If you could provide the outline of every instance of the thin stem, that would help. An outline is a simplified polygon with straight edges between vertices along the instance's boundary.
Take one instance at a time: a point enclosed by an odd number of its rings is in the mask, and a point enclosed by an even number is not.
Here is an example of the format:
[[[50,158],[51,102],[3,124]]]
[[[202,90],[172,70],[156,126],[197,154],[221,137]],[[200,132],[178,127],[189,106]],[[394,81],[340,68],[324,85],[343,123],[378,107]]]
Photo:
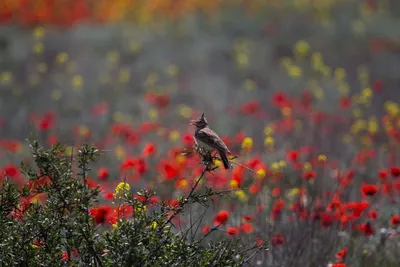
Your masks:
[[[203,177],[208,168],[208,166],[205,166],[201,174],[197,179],[195,183],[192,187],[190,191],[186,197],[181,203],[180,201],[178,208],[176,208],[174,212],[164,224],[160,227],[160,231],[168,224],[169,224],[175,216],[179,213],[186,203],[188,203],[190,199],[198,185],[200,181]]]

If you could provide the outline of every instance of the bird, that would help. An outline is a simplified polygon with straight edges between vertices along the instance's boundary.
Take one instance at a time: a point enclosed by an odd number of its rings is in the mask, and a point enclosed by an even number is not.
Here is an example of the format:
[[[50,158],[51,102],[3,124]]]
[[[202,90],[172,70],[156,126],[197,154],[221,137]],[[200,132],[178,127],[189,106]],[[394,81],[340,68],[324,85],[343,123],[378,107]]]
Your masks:
[[[229,169],[231,166],[227,157],[227,153],[232,154],[228,148],[219,136],[212,130],[208,127],[209,126],[203,112],[201,116],[198,120],[192,120],[190,124],[196,127],[194,135],[194,138],[196,145],[212,151],[217,151],[223,163],[225,169]]]

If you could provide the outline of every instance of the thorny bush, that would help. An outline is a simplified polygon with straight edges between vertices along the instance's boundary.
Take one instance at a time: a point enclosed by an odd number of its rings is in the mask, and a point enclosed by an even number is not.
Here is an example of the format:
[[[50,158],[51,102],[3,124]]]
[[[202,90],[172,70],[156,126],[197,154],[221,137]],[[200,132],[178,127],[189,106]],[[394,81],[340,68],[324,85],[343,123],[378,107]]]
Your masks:
[[[56,145],[49,149],[45,149],[39,145],[38,141],[32,141],[30,145],[36,167],[22,164],[22,172],[30,180],[21,189],[5,178],[0,188],[0,266],[243,266],[259,251],[266,248],[267,242],[262,242],[248,248],[241,247],[237,241],[222,240],[216,243],[206,241],[207,237],[218,229],[219,225],[211,229],[207,235],[196,235],[203,216],[194,221],[187,229],[178,229],[173,222],[174,217],[184,212],[188,205],[201,204],[205,209],[212,196],[224,195],[208,188],[205,193],[198,193],[196,187],[209,167],[206,166],[187,197],[179,199],[176,205],[154,201],[155,192],[151,190],[144,190],[133,195],[127,182],[122,182],[117,186],[114,198],[117,208],[112,212],[106,208],[94,207],[100,191],[99,187],[92,187],[87,180],[87,174],[90,169],[89,164],[99,156],[100,151],[93,147],[84,145],[79,149],[77,159],[65,156],[65,147]],[[112,223],[107,226],[101,224],[106,220]]]

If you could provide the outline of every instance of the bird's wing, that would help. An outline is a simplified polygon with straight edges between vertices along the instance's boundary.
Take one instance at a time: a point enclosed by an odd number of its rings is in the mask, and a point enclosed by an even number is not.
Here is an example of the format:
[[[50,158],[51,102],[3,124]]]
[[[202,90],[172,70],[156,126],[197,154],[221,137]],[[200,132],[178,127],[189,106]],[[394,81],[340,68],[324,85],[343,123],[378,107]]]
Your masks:
[[[230,153],[229,149],[227,147],[220,137],[212,130],[209,128],[202,128],[197,134],[197,138],[198,138],[203,142],[213,147],[218,150],[222,150],[222,151]]]

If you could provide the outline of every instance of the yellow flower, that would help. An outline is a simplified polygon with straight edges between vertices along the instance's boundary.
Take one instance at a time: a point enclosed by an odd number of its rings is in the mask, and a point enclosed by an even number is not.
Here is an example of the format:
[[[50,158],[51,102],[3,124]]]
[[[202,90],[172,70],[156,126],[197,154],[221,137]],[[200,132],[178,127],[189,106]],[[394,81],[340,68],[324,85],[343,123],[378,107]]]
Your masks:
[[[337,68],[336,70],[335,68],[334,75],[335,79],[339,81],[340,81],[344,80],[346,76],[346,72],[344,68]]]
[[[157,120],[159,116],[158,110],[154,108],[150,108],[148,112],[148,115],[151,120]]]
[[[258,169],[256,173],[257,177],[257,178],[261,179],[265,177],[266,175],[266,171],[263,169],[259,169],[259,171]]]
[[[169,135],[169,139],[172,141],[176,141],[179,140],[180,136],[180,135],[179,131],[175,130],[173,131],[171,131]]]
[[[40,26],[36,27],[33,31],[33,34],[34,38],[39,39],[43,38],[45,35],[45,31],[44,27]]]
[[[317,86],[313,89],[313,93],[316,99],[319,100],[323,100],[325,96],[324,90],[321,87]]]
[[[78,128],[79,135],[82,136],[87,136],[89,134],[90,130],[88,126],[84,125],[80,125]]]
[[[115,149],[115,155],[118,160],[123,160],[121,159],[125,158],[126,154],[123,146],[119,145],[117,145],[117,147]]]
[[[179,68],[175,65],[174,64],[170,65],[167,69],[167,73],[171,76],[176,76],[179,72]]]
[[[80,75],[75,75],[72,80],[72,83],[73,87],[78,88],[78,87],[82,87],[83,83],[83,77]]]
[[[242,52],[240,52],[236,54],[236,61],[238,66],[243,68],[247,66],[249,62],[249,58],[247,54]]]
[[[326,162],[327,161],[327,157],[328,156],[322,154],[318,155],[318,161],[322,162]]]
[[[264,141],[265,146],[269,148],[272,148],[274,145],[274,138],[270,136],[267,136]]]
[[[266,125],[264,129],[264,134],[267,135],[272,135],[274,131],[273,127],[270,125]]]
[[[311,57],[312,67],[315,70],[321,70],[321,68],[322,68],[324,64],[323,62],[321,53],[317,52],[314,52]]]
[[[137,213],[143,213],[147,211],[147,207],[145,206],[141,207],[136,207],[135,210]]]
[[[300,189],[298,188],[293,188],[291,189],[290,189],[288,193],[288,197],[291,197],[289,198],[297,196],[300,192]]]
[[[298,55],[303,56],[308,54],[310,50],[310,46],[307,42],[303,40],[299,40],[296,44],[295,47],[295,51]]]
[[[70,157],[72,154],[74,150],[75,149],[71,146],[67,146],[65,149],[65,155],[68,157]]]
[[[246,79],[243,84],[243,86],[245,90],[250,90],[248,91],[256,89],[257,85],[256,84],[253,80],[249,79]]]
[[[400,109],[398,104],[392,101],[388,101],[384,103],[384,107],[386,111],[389,115],[393,117],[397,116],[400,112]]]
[[[119,61],[120,57],[120,55],[118,51],[111,51],[107,54],[107,58],[110,63],[117,63]]]
[[[156,229],[158,224],[157,225],[157,221],[156,223],[155,221],[151,223],[150,228],[152,229]]]
[[[370,134],[376,134],[379,130],[379,125],[376,117],[374,116],[370,118],[368,122],[368,130]]]
[[[176,161],[181,164],[185,162],[186,158],[184,155],[177,155],[176,157]]]
[[[187,119],[191,117],[192,113],[192,109],[189,107],[185,105],[181,105],[179,108],[179,112],[181,116]]]
[[[239,183],[235,180],[230,180],[230,187],[233,189],[235,189],[239,187],[238,184]]]
[[[39,42],[40,43],[36,43],[33,47],[32,49],[35,54],[42,54],[44,50],[44,46],[43,43]]]
[[[283,168],[287,166],[287,165],[286,161],[282,160],[278,162],[280,168]]]
[[[312,166],[312,164],[308,162],[306,162],[305,164],[304,162],[303,168],[306,172],[307,171],[311,170]]]
[[[243,140],[241,145],[243,149],[247,150],[251,150],[253,146],[253,139],[249,137],[245,137],[247,138],[243,138],[245,139]]]
[[[57,54],[56,58],[56,62],[60,64],[67,62],[69,58],[69,55],[65,52],[59,52],[61,53]]]
[[[246,194],[243,190],[239,190],[235,192],[236,195],[240,201],[245,202],[249,199],[248,198]]]
[[[118,77],[119,82],[122,83],[127,83],[130,79],[130,73],[128,69],[123,68],[123,69],[120,70]]]
[[[120,199],[126,194],[131,190],[129,189],[131,189],[129,184],[125,182],[120,182],[115,189],[115,192],[114,197],[115,199],[119,198]]]
[[[158,80],[158,74],[153,72],[149,74],[145,82],[145,85],[150,86],[156,85],[155,84]]]
[[[297,78],[301,76],[302,75],[302,71],[300,67],[293,65],[288,68],[288,72],[289,76],[294,77],[292,78]]]
[[[222,161],[218,160],[215,160],[214,163],[215,166],[221,167],[223,165]]]
[[[1,73],[0,76],[0,83],[3,84],[8,84],[12,81],[13,77],[12,73],[8,71]]]

